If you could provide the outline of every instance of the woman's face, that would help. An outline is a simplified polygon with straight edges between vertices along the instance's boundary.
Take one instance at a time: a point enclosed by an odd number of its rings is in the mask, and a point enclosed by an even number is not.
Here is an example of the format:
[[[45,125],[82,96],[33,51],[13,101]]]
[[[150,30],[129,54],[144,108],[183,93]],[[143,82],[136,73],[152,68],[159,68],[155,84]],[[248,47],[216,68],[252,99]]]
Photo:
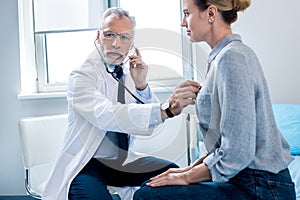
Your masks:
[[[200,11],[196,5],[195,6],[194,0],[183,0],[183,17],[182,21],[181,26],[186,28],[187,36],[191,38],[189,39],[193,42],[196,42],[207,41],[208,35],[211,31],[211,27],[208,21],[207,11]]]

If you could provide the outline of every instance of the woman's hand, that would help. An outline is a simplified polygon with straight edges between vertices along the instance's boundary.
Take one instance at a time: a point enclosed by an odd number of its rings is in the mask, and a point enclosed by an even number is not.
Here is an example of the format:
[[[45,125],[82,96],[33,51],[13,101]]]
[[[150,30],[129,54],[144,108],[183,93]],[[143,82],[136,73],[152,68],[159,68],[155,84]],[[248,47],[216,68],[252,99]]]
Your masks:
[[[149,180],[151,181],[147,183],[148,186],[155,187],[167,185],[187,185],[189,184],[186,179],[186,173],[190,168],[191,167],[188,167],[184,168],[171,168],[161,174],[154,177]]]
[[[135,49],[135,55],[129,56],[130,64],[130,70],[131,76],[135,84],[135,87],[140,90],[144,90],[147,86],[147,82],[146,80],[148,71],[148,67],[144,62],[142,59],[142,57],[139,50],[136,47]]]
[[[156,187],[168,185],[190,185],[188,184],[204,181],[209,181],[211,180],[211,176],[210,172],[208,168],[205,164],[201,163],[201,164],[195,166],[191,166],[184,168],[172,168],[161,174],[154,177],[150,179],[150,182],[146,183],[147,186]]]

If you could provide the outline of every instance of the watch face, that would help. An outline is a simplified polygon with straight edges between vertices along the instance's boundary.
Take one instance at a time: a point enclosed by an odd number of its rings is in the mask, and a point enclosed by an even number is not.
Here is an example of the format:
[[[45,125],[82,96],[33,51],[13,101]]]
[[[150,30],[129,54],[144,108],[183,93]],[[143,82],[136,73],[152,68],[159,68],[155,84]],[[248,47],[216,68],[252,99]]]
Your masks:
[[[161,108],[162,110],[166,110],[169,106],[169,101],[166,101],[161,104]]]

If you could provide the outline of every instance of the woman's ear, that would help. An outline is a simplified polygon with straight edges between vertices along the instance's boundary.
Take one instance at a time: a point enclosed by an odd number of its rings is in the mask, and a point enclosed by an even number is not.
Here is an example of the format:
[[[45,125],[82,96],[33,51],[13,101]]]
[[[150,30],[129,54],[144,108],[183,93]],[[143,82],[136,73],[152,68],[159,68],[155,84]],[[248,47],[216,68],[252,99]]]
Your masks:
[[[207,9],[208,18],[208,22],[211,24],[215,21],[217,10],[218,12],[218,8],[214,5],[210,5]]]

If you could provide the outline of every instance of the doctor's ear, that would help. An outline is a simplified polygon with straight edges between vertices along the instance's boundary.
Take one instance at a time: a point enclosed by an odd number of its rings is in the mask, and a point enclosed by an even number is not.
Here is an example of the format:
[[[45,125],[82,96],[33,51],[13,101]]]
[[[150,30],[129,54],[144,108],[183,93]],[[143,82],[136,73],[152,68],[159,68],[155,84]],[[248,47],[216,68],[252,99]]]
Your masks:
[[[97,30],[97,34],[96,38],[98,45],[100,43],[99,40],[100,36],[100,32],[101,31]]]
[[[135,51],[134,41],[130,46],[129,50],[130,52]]]
[[[131,51],[134,47],[134,43],[133,41],[130,47],[130,49]]]

